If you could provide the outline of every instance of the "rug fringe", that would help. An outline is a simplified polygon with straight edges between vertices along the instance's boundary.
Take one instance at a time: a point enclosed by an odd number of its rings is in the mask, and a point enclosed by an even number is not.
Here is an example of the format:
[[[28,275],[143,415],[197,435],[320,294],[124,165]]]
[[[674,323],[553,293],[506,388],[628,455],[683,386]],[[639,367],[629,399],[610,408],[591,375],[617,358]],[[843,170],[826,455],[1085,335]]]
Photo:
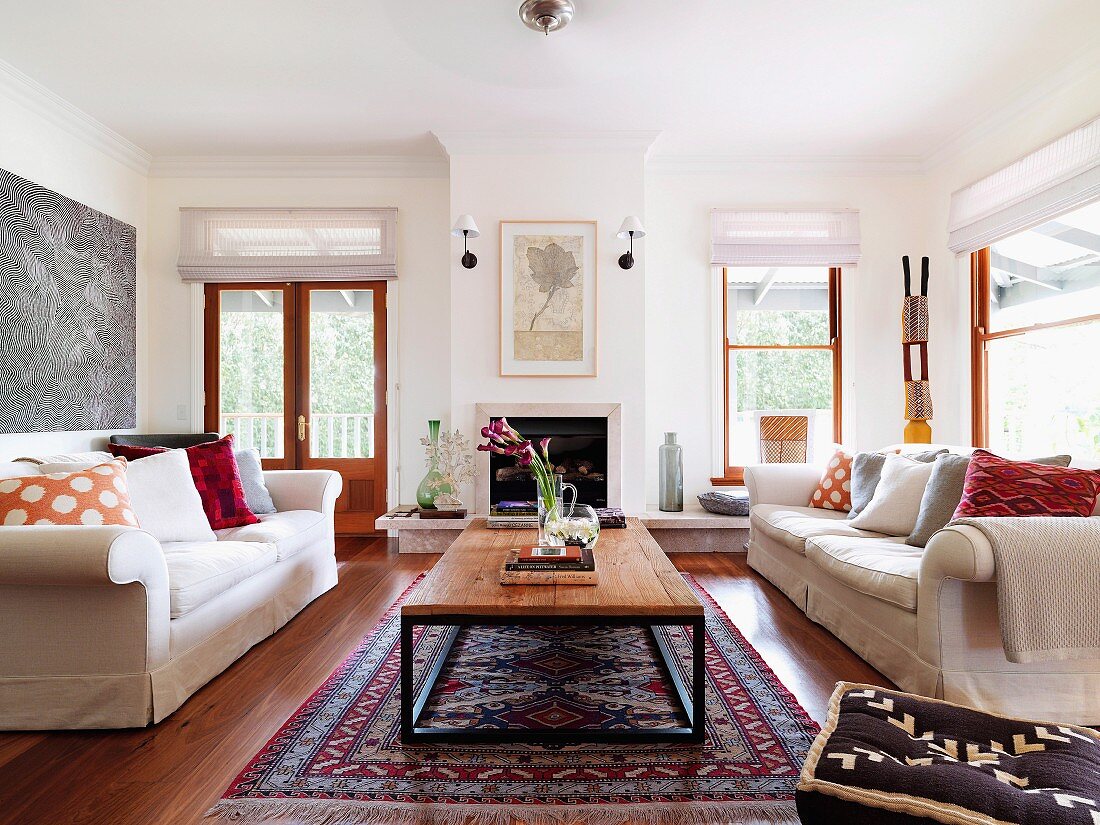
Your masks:
[[[800,822],[793,802],[690,803],[554,806],[521,804],[511,805],[403,804],[326,800],[238,800],[221,800],[205,816],[210,819],[230,823],[264,823],[268,825],[517,825],[625,825],[629,822],[646,825],[796,825]]]

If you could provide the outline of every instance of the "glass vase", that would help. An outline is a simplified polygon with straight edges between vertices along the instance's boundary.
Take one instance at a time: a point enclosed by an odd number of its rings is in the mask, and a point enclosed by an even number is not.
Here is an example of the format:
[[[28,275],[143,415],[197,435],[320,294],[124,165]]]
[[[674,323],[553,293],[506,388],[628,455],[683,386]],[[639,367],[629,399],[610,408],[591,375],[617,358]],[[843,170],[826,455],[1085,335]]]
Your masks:
[[[677,442],[677,434],[673,432],[665,432],[665,443],[658,448],[659,458],[659,510],[667,512],[683,512],[683,462],[682,447]]]
[[[545,528],[550,544],[557,546],[564,545],[573,545],[586,549],[594,548],[600,533],[600,524],[598,516],[593,508],[584,504],[574,504],[568,515],[562,513],[559,517],[548,519]]]
[[[565,543],[558,535],[561,521],[571,516],[576,505],[577,490],[575,486],[565,483],[561,474],[554,474],[545,482],[538,479],[538,544],[548,546],[560,546]],[[572,497],[567,508],[564,502],[564,492],[567,488],[572,491]]]
[[[441,494],[454,492],[450,484],[441,484],[442,475],[438,469],[438,444],[440,429],[440,420],[428,420],[428,441],[427,448],[429,459],[429,470],[418,486],[416,496],[418,505],[422,509],[436,509],[435,498]]]

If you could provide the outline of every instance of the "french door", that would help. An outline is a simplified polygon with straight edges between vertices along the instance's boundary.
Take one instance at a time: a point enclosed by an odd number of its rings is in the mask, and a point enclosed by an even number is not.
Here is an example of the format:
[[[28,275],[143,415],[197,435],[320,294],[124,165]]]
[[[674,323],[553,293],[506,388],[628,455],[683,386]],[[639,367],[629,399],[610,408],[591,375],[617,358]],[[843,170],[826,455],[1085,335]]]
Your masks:
[[[206,284],[205,300],[205,429],[234,435],[238,446],[258,449],[265,469],[334,469],[342,474],[345,486],[336,506],[336,531],[343,534],[373,534],[375,518],[386,511],[387,446],[386,427],[386,281],[340,282]]]

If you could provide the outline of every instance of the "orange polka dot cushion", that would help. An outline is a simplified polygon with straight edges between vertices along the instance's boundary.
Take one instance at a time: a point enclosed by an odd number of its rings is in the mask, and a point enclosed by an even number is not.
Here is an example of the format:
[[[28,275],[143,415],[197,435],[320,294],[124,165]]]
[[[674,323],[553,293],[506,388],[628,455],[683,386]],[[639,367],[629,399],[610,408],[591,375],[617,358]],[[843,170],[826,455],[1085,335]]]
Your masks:
[[[118,459],[81,471],[0,479],[0,526],[35,525],[104,525],[137,526],[126,483],[125,459]]]
[[[851,485],[852,468],[854,457],[842,449],[838,449],[826,465],[823,475],[811,497],[809,507],[847,512],[852,510]]]

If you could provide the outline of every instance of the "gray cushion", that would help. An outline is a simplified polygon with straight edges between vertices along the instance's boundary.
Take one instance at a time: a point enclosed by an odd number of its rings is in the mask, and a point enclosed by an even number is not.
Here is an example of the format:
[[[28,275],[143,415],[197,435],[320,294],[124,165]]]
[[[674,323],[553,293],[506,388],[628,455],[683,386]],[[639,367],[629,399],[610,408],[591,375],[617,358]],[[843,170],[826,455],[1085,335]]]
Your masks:
[[[970,456],[943,454],[937,460],[921,500],[920,509],[914,529],[906,540],[906,544],[919,547],[925,546],[934,533],[944,528],[950,521],[963,496],[965,478]],[[1027,460],[1031,463],[1063,467],[1067,467],[1072,459],[1068,454]]]
[[[254,449],[239,449],[234,452],[247,505],[252,512],[258,515],[276,513],[276,508],[264,481],[262,467],[258,451]]]
[[[746,516],[749,511],[749,498],[747,493],[735,494],[716,492],[709,492],[698,495],[698,501],[705,510],[718,514],[736,516]]]
[[[885,458],[885,453],[858,453],[853,460],[851,491],[852,508],[848,517],[853,518],[865,508],[872,498],[880,480]],[[947,453],[947,449],[939,449],[907,454],[906,455],[914,460],[925,463],[935,461],[937,456]]]

